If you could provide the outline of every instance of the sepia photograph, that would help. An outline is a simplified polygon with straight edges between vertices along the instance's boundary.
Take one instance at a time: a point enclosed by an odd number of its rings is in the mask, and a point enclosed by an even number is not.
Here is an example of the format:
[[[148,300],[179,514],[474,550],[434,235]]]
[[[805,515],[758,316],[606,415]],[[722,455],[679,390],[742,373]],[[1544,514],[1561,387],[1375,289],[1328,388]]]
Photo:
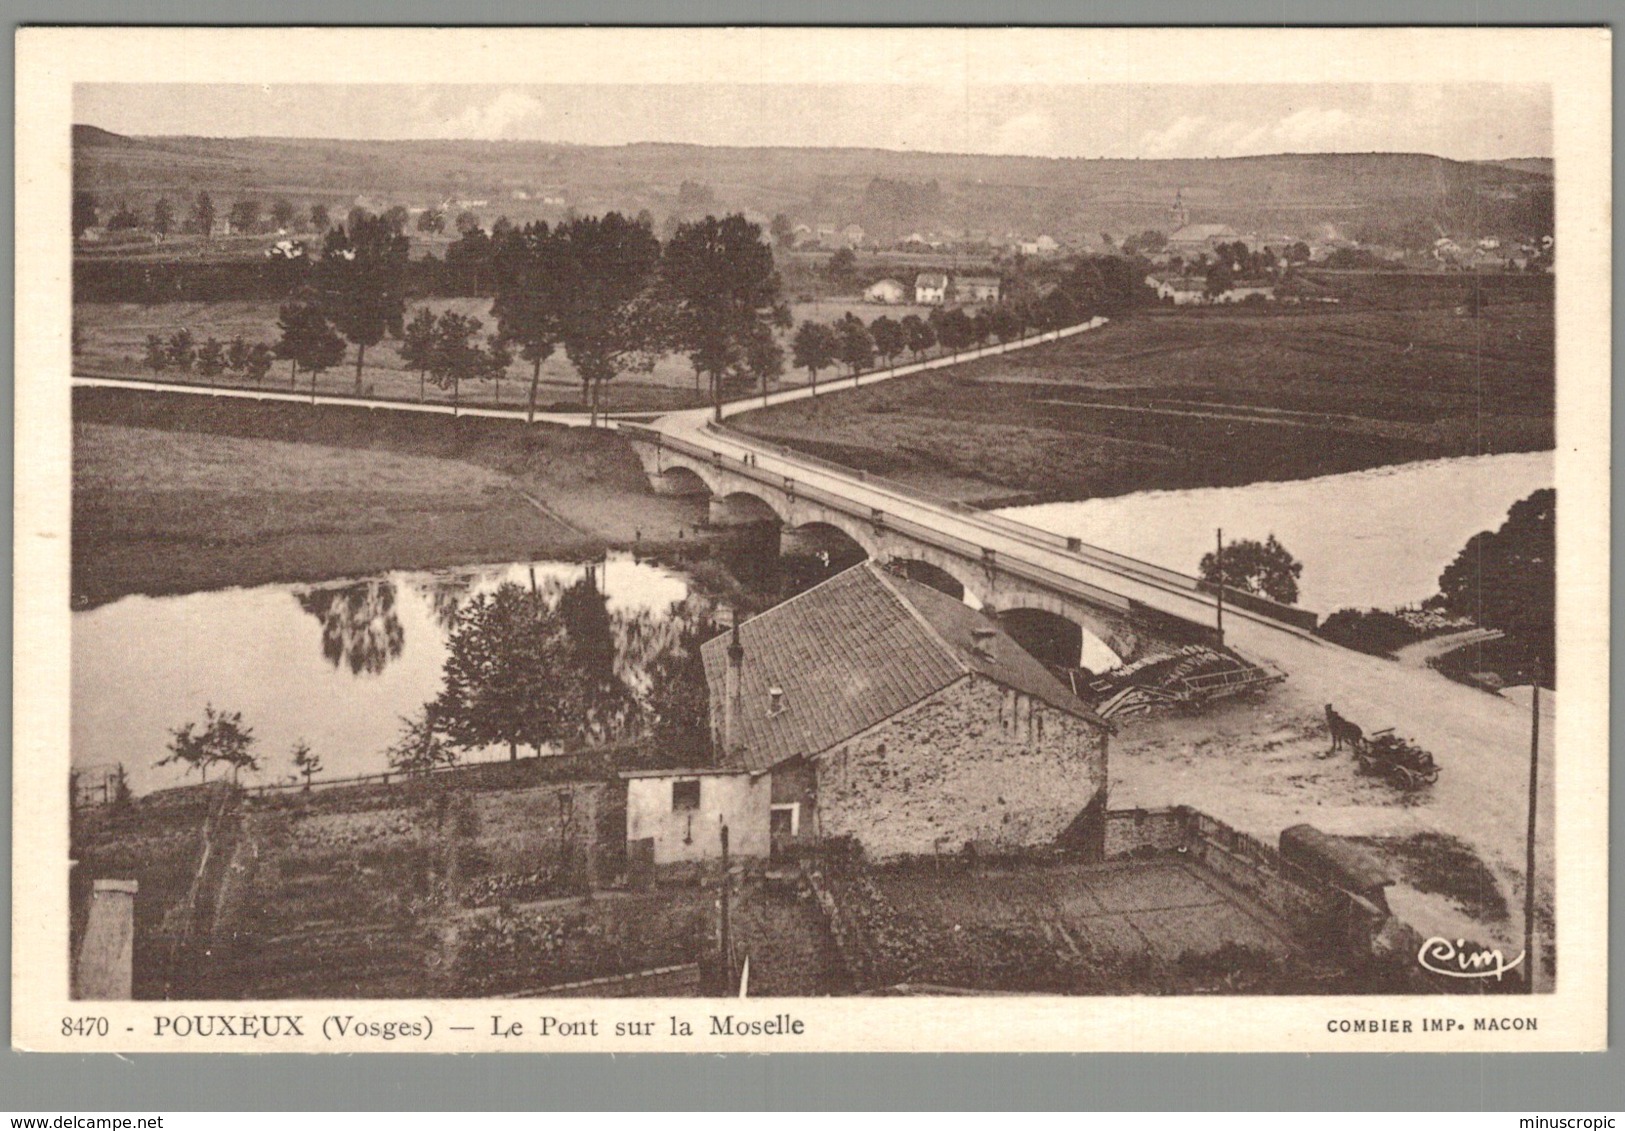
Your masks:
[[[1602,1040],[1602,1014],[1572,996],[1601,983],[1606,909],[1595,897],[1605,876],[1607,549],[1607,430],[1607,229],[1560,224],[1559,200],[1607,198],[1606,40],[1581,31],[1478,40],[1396,29],[1323,76],[1162,66],[1024,72],[991,64],[1107,32],[991,34],[985,75],[929,31],[821,33],[919,47],[943,66],[776,81],[684,57],[671,32],[535,33],[538,49],[640,59],[672,47],[658,80],[629,65],[529,82],[472,50],[432,67],[233,76],[228,50],[270,32],[149,32],[199,68],[52,75],[56,211],[40,216],[55,353],[18,399],[19,513],[27,431],[38,429],[50,587],[18,614],[18,669],[37,638],[64,694],[35,732],[50,749],[16,803],[51,833],[20,861],[51,900],[17,904],[44,968],[17,1000],[54,1047],[210,1047],[211,1040],[401,1041],[624,1048],[610,1037],[771,1049],[821,1026],[824,1047],[864,1047],[859,1016],[896,1041],[913,1017],[1074,1016],[1083,1005],[1218,1010],[1165,1047],[1224,1046],[1224,1014],[1272,1002],[1305,1014],[1242,1044],[1517,1049]],[[1559,160],[1564,82],[1472,62],[1478,48],[1555,60],[1577,45],[1604,81],[1589,165]],[[690,999],[693,1022],[668,1009],[581,1012],[605,999]],[[1439,50],[1452,65],[1380,72],[1371,60]],[[1161,33],[1121,33],[1115,52],[1148,61]],[[1182,59],[1225,46],[1193,31],[1166,42]],[[998,1047],[1001,1037],[960,1033],[920,1047]],[[757,32],[752,42],[788,52],[806,31]]]

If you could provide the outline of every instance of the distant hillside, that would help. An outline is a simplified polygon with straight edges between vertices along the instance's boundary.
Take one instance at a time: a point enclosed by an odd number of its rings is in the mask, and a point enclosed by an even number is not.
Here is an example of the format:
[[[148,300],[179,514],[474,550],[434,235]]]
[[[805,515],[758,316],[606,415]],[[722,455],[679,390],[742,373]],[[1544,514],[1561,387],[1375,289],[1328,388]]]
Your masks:
[[[300,208],[319,201],[342,212],[353,204],[431,206],[447,199],[486,202],[473,207],[484,220],[550,218],[570,207],[582,212],[649,210],[656,219],[740,209],[764,219],[780,211],[809,226],[860,224],[872,238],[895,239],[920,231],[1042,234],[1074,242],[1171,227],[1170,208],[1178,191],[1193,222],[1223,222],[1242,230],[1295,235],[1329,232],[1361,240],[1422,246],[1443,234],[1523,236],[1551,231],[1552,176],[1536,162],[1467,163],[1418,154],[1281,155],[1232,159],[1179,160],[1055,159],[841,149],[727,148],[648,143],[600,148],[533,142],[278,139],[131,138],[87,126],[75,126],[75,186],[146,212],[160,194],[179,200],[206,189],[221,207],[240,197],[287,198]]]

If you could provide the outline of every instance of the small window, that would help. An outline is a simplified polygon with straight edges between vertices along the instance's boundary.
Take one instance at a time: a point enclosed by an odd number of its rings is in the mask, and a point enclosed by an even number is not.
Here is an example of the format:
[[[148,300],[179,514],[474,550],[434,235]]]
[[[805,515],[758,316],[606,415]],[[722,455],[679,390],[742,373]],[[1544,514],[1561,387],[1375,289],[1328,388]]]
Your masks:
[[[672,808],[674,812],[687,811],[694,811],[700,809],[701,789],[701,781],[697,780],[677,781],[672,784]]]

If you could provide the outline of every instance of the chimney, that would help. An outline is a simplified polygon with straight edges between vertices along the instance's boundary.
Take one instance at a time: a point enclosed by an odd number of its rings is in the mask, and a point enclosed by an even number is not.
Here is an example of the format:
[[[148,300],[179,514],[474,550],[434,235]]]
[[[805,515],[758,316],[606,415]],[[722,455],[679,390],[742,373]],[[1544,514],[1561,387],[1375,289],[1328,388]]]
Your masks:
[[[992,646],[994,640],[998,635],[997,630],[987,627],[973,628],[973,651],[982,658],[990,661],[996,659]]]
[[[781,688],[774,686],[769,688],[769,718],[778,715],[784,708],[784,693]]]
[[[730,754],[734,751],[738,738],[738,722],[740,707],[744,651],[739,636],[737,617],[733,623],[730,642],[727,650],[728,660],[724,689],[724,702],[722,736],[723,754]]]

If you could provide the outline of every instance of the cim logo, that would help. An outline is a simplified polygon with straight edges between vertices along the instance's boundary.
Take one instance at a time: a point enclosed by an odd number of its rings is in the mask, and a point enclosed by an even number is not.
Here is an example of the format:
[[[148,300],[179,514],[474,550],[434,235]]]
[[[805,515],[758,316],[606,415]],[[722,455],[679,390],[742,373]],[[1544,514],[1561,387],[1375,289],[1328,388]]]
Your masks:
[[[1467,943],[1462,939],[1452,940],[1436,936],[1426,940],[1418,952],[1418,963],[1422,968],[1439,975],[1458,978],[1475,978],[1494,977],[1499,981],[1505,972],[1514,969],[1524,960],[1524,952],[1507,963],[1501,950]]]

